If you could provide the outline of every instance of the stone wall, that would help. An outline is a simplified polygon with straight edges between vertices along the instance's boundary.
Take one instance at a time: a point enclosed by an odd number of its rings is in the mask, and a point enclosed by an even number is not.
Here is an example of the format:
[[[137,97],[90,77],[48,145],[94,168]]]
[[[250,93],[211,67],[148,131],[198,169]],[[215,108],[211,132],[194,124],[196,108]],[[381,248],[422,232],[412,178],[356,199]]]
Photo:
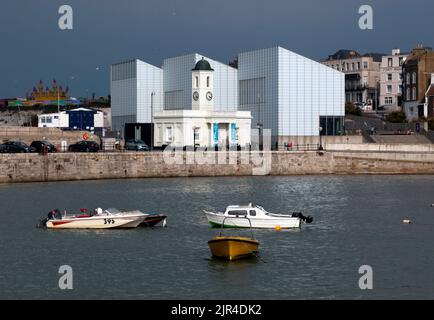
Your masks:
[[[273,175],[339,174],[434,174],[434,153],[419,152],[364,152],[336,151],[334,152],[270,152],[266,154],[271,161],[265,161],[261,158],[248,159],[251,155],[247,153],[237,153],[236,157],[230,159],[220,152],[215,154],[221,158],[216,164],[195,158],[200,155],[191,152],[183,153],[178,159],[180,164],[170,163],[162,152],[144,153],[127,152],[121,153],[99,153],[91,154],[69,153],[49,154],[44,156],[36,154],[0,154],[0,183],[51,181],[127,178],[166,177],[217,176],[245,176],[266,174]],[[271,165],[263,167],[263,163]]]

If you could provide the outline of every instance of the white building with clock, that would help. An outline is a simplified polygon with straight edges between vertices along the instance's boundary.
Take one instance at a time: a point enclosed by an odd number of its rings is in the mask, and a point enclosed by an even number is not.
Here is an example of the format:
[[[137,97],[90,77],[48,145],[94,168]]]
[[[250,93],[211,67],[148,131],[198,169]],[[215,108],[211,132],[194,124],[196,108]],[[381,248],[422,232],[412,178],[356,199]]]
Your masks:
[[[250,143],[251,117],[250,111],[237,111],[237,95],[235,91],[235,99],[232,106],[227,105],[227,101],[231,99],[226,91],[229,87],[226,83],[224,88],[215,88],[221,81],[215,81],[214,75],[215,71],[209,62],[202,57],[190,70],[190,80],[186,90],[165,90],[165,106],[163,110],[154,112],[153,120],[155,132],[154,137],[155,146],[171,145],[177,147],[189,146],[212,147],[217,145],[221,147],[244,146]],[[220,108],[215,108],[214,104],[215,98],[215,90],[217,90],[219,100],[226,100],[226,106],[220,104]],[[170,69],[180,62],[180,66],[186,66],[183,62],[179,61],[165,61],[165,65]],[[232,67],[224,65],[217,67],[227,69]],[[220,77],[224,72],[229,70],[220,70]],[[184,100],[187,92],[189,98]],[[184,87],[187,83],[181,83]],[[182,102],[186,102],[183,107]],[[235,84],[237,79],[235,76]]]

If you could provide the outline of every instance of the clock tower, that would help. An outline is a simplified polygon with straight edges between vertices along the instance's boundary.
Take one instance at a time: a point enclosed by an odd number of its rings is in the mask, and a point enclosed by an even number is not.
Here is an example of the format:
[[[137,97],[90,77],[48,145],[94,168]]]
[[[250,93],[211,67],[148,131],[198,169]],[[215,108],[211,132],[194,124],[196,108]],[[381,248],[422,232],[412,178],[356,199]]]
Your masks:
[[[213,111],[213,71],[214,71],[211,67],[209,62],[203,58],[197,62],[195,66],[192,70],[192,110],[200,110]]]

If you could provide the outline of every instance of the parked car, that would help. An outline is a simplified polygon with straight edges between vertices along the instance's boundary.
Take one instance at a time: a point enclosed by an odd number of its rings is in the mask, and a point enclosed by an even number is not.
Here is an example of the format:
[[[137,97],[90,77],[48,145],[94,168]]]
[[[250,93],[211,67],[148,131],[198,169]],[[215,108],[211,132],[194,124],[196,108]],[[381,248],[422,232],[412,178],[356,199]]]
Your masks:
[[[20,141],[8,141],[3,144],[4,149],[3,150],[4,153],[28,153],[37,151],[35,149],[35,148],[29,146],[25,143]]]
[[[130,139],[126,141],[124,148],[127,150],[144,151],[148,151],[150,150],[148,146],[145,142],[141,140]]]
[[[43,141],[33,141],[30,146],[34,148],[35,148],[36,152],[41,153],[42,153],[43,148],[45,147],[49,153],[53,152],[57,152],[57,148],[52,144],[47,141],[41,140]]]
[[[6,146],[5,146],[2,144],[0,144],[0,153],[6,153]]]
[[[83,140],[69,146],[68,150],[71,152],[98,152],[100,148],[99,144],[94,141],[89,141]]]

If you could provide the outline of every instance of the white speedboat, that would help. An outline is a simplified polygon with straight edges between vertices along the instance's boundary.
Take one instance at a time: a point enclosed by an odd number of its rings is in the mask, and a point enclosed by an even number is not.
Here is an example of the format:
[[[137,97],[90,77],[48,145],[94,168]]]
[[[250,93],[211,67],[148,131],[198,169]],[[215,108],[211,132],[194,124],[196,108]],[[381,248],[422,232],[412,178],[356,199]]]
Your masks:
[[[300,228],[302,222],[307,223],[311,223],[314,219],[309,216],[305,216],[301,213],[297,212],[290,214],[279,214],[267,212],[265,209],[260,206],[254,206],[250,204],[246,206],[233,205],[226,208],[225,212],[216,212],[204,211],[210,224],[215,227],[224,227],[247,228],[251,227],[255,228],[270,228],[277,229]],[[232,219],[224,219],[227,217],[232,217]],[[246,217],[250,220],[251,226],[250,225]]]
[[[41,226],[53,229],[101,229],[124,228],[135,228],[145,221],[145,220],[149,215],[145,214],[138,210],[132,211],[120,211],[114,208],[104,210],[100,208],[96,208],[90,215],[87,211],[82,209],[81,213],[76,215],[68,215],[65,210],[63,214],[58,210],[49,211],[48,218],[41,220],[40,225]]]

